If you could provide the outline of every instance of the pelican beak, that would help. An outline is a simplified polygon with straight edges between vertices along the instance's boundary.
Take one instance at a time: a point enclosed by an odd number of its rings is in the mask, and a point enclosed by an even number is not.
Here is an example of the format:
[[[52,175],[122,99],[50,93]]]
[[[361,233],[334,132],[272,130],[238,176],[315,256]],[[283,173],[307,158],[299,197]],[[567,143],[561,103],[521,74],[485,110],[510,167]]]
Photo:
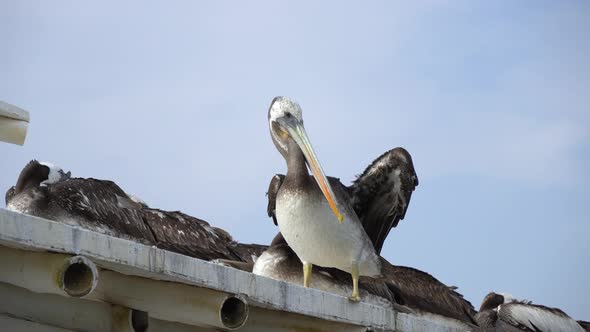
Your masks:
[[[314,177],[327,200],[333,212],[339,221],[339,222],[343,222],[343,218],[338,209],[333,191],[326,177],[304,128],[303,123],[293,117],[285,118],[287,117],[283,117],[276,120],[290,135],[301,149],[311,170]]]
[[[67,180],[65,179],[70,179],[71,177],[71,173],[69,170],[66,174],[63,170],[60,170],[59,173],[60,177],[60,181]]]

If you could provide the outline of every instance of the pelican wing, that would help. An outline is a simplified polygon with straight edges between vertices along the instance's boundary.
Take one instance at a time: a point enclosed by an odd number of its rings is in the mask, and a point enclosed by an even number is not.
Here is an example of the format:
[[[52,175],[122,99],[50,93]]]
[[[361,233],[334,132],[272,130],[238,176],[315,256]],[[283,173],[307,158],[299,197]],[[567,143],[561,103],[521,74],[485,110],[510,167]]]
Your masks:
[[[107,233],[120,237],[133,239],[148,244],[153,244],[154,239],[148,227],[144,223],[140,211],[140,206],[131,200],[123,190],[112,181],[89,178],[73,178],[47,186],[50,207],[47,209],[51,210],[52,206],[57,207],[73,218],[80,220],[84,227],[92,229],[102,229]]]
[[[397,303],[422,311],[433,313],[457,319],[466,322],[475,323],[474,316],[476,313],[471,303],[468,301],[452,287],[447,286],[428,273],[409,267],[392,265],[386,260],[382,258],[382,273],[387,280],[386,282],[392,292]]]
[[[582,332],[586,331],[577,322],[562,311],[556,308],[551,308],[541,305],[514,302],[500,305],[498,308],[498,319],[511,326],[528,331],[552,331],[556,332],[565,331],[575,332],[577,331]]]
[[[276,200],[278,192],[286,176],[281,174],[276,174],[272,179],[269,186],[267,193],[268,201],[267,210],[268,216],[272,218],[275,225],[279,225],[277,223],[275,212],[276,206]]]
[[[590,332],[590,322],[579,320],[577,321],[579,325],[587,331]]]
[[[229,247],[232,252],[239,257],[242,262],[249,263],[253,264],[260,255],[267,249],[267,245],[252,244],[248,244],[235,242],[231,244],[230,243]],[[250,270],[251,273],[251,267]]]
[[[166,211],[150,208],[143,208],[142,213],[144,219],[154,236],[157,247],[189,256],[205,260],[221,259],[240,260],[240,258],[232,251],[230,247],[234,242],[231,236],[225,231],[219,228],[212,226],[207,222],[178,211]]]
[[[151,208],[144,208],[142,211],[143,218],[155,237],[157,247],[167,250],[209,261],[210,260],[223,260],[249,263],[253,263],[258,256],[265,250],[266,246],[251,244],[244,244],[234,241],[230,234],[223,229],[211,226],[208,222],[194,217],[178,211],[167,211]]]
[[[383,244],[391,228],[396,227],[400,220],[404,219],[413,192],[418,183],[418,178],[414,169],[410,154],[404,149],[398,147],[383,154],[370,164],[365,170],[354,182],[349,191],[354,209],[363,224],[365,230],[373,242],[377,253],[381,251]]]

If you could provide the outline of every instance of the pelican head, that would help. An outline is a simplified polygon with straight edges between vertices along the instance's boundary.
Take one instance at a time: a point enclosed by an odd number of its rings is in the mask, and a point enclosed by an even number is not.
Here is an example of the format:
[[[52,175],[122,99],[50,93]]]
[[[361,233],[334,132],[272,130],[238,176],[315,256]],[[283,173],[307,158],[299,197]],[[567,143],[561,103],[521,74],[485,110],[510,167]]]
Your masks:
[[[38,162],[41,168],[45,167],[47,171],[47,179],[41,182],[40,185],[44,186],[45,185],[54,184],[61,181],[71,178],[71,172],[65,173],[62,168],[50,162]]]
[[[307,165],[310,169],[319,187],[329,203],[332,210],[341,223],[343,218],[339,211],[335,200],[335,196],[316,155],[303,125],[302,110],[298,103],[286,97],[275,97],[271,103],[268,115],[269,126],[273,142],[285,159],[290,152],[288,146],[288,141],[293,140],[302,151]]]
[[[480,306],[480,312],[487,310],[498,308],[497,307],[502,304],[505,303],[505,299],[503,295],[492,292],[489,292],[483,300]]]

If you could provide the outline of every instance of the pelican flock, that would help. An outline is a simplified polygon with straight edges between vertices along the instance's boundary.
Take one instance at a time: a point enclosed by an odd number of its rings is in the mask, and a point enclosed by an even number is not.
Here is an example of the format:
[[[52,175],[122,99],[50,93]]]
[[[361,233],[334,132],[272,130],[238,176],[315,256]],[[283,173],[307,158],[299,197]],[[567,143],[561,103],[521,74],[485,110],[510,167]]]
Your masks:
[[[7,209],[89,229],[101,233],[122,238],[239,269],[262,276],[318,289],[347,297],[352,301],[363,301],[404,312],[458,320],[483,331],[590,331],[589,322],[574,320],[559,309],[517,300],[506,294],[490,293],[484,298],[478,312],[454,287],[447,286],[428,273],[409,267],[393,265],[380,254],[391,229],[406,217],[412,195],[419,183],[411,155],[405,148],[398,147],[385,152],[368,165],[352,184],[346,186],[337,178],[326,175],[305,130],[301,106],[287,97],[275,97],[268,108],[267,118],[271,139],[287,166],[286,173],[272,176],[267,193],[267,213],[279,230],[270,245],[246,244],[235,241],[229,233],[202,220],[179,211],[167,211],[152,207],[109,180],[75,177],[52,163],[31,160],[21,171],[14,185],[6,191],[5,200]]]

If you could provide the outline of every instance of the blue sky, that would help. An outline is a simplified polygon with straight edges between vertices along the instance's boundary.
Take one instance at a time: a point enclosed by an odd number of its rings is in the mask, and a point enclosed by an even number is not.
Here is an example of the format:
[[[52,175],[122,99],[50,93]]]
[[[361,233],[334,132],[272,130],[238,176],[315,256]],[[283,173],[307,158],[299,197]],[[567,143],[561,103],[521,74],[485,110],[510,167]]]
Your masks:
[[[269,243],[277,230],[265,214],[265,192],[272,175],[287,168],[269,138],[265,113],[275,95],[288,95],[301,103],[307,130],[326,172],[348,183],[383,151],[401,145],[411,152],[420,181],[405,219],[390,235],[382,254],[394,264],[413,266],[428,272],[450,285],[455,285],[476,307],[489,291],[502,291],[547,305],[560,307],[575,318],[590,320],[590,203],[590,42],[590,3],[586,1],[429,1],[411,2],[373,1],[358,3],[299,1],[210,2],[24,1],[0,2],[0,99],[29,110],[32,118],[25,147],[1,144],[0,189],[15,184],[20,169],[32,158],[54,162],[78,176],[111,179],[156,207],[184,211],[230,231],[241,242]]]

